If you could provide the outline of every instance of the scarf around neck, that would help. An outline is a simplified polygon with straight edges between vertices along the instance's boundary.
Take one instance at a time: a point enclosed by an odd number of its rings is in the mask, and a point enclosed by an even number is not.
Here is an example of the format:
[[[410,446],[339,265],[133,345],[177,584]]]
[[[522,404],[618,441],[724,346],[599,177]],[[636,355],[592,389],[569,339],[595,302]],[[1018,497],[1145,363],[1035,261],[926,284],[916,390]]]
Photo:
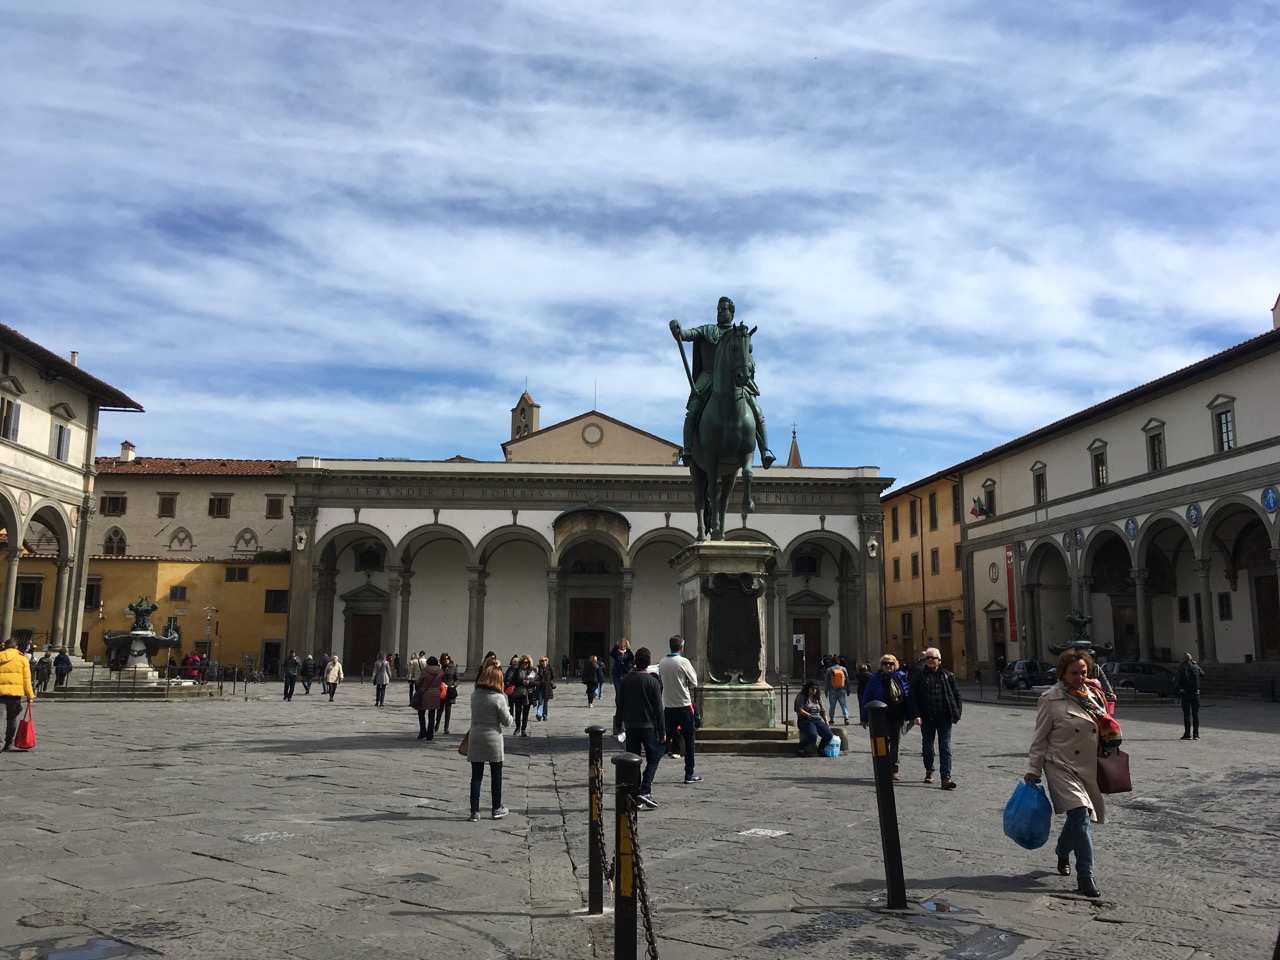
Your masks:
[[[1077,701],[1089,714],[1097,726],[1103,751],[1108,754],[1119,748],[1123,740],[1120,725],[1107,713],[1105,698],[1099,683],[1095,680],[1087,679],[1083,690],[1073,689],[1060,680],[1059,684],[1068,696]]]

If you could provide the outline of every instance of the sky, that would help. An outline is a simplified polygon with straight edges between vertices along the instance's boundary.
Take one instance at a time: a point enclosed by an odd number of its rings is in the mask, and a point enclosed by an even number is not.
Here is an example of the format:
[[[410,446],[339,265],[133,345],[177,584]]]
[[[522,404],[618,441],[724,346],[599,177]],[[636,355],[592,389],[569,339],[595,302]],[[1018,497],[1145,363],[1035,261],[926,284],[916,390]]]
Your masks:
[[[1124,0],[661,3],[563,0],[437,2],[305,0],[0,0],[0,320],[132,396],[147,412],[102,415],[99,454],[133,441],[140,456],[501,458],[513,407],[526,385],[546,426],[594,409],[678,443],[689,384],[667,323],[710,323],[724,294],[750,326],[771,447],[785,459],[793,423],[805,466],[871,466],[906,484],[1268,330],[1280,283],[1280,57],[1280,18],[1275,0],[1188,4]]]

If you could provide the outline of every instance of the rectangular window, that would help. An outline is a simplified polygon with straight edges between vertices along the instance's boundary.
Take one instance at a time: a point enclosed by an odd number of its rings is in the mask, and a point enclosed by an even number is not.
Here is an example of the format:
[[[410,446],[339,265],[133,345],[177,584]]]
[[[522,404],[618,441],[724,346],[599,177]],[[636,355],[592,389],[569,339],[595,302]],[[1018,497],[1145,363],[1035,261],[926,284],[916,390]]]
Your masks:
[[[17,442],[20,414],[20,404],[7,398],[0,398],[0,437],[6,440]]]
[[[101,579],[91,579],[87,582],[84,597],[84,609],[87,611],[96,611],[100,607],[102,600],[102,584]]]
[[[1041,470],[1033,474],[1033,498],[1035,505],[1044,504],[1047,500],[1047,480],[1045,471]]]
[[[1215,440],[1217,452],[1226,452],[1234,449],[1235,445],[1234,414],[1232,409],[1225,409],[1214,414],[1216,433]]]
[[[952,496],[952,519],[953,525],[958,525],[962,523],[962,500],[961,487],[959,483],[954,483],[951,488]]]
[[[957,543],[954,547],[954,569],[961,570],[963,565],[962,548],[961,544]]]
[[[929,493],[928,498],[928,507],[929,527],[930,531],[938,529],[937,493],[934,491]]]
[[[1148,434],[1147,441],[1148,466],[1150,472],[1162,471],[1166,466],[1166,459],[1164,437],[1162,432]]]
[[[918,579],[920,575],[920,558],[918,553],[911,553],[911,575],[912,579]]]
[[[911,612],[903,612],[901,615],[901,630],[903,639],[910,639],[913,635],[913,616]]]
[[[127,508],[127,497],[119,494],[110,494],[100,497],[99,511],[102,516],[122,516],[126,514]]]
[[[901,576],[901,572],[900,557],[894,557],[892,564],[892,578],[894,582],[900,582]]]
[[[996,498],[994,485],[985,489],[984,496],[984,503],[988,516],[993,518],[996,514]]]
[[[269,589],[265,591],[265,596],[264,613],[288,613],[288,590],[275,590]]]
[[[1233,620],[1231,594],[1228,592],[1218,593],[1218,619],[1221,621],[1229,621]]]
[[[914,537],[918,536],[919,522],[917,506],[917,501],[913,499],[909,501],[909,536]]]
[[[209,501],[208,512],[209,516],[215,518],[229,518],[231,497],[228,495],[216,495],[210,497]]]
[[[185,601],[188,599],[187,592],[187,586],[183,585],[175,585],[170,587],[169,592],[169,601]]]
[[[39,610],[42,602],[42,581],[37,579],[19,579],[17,587],[16,609],[30,611]]]
[[[179,626],[178,617],[174,616],[169,616],[167,619],[165,629],[165,635],[171,635],[177,633],[179,630]]]
[[[282,519],[284,515],[284,501],[283,497],[268,497],[266,503],[265,519]]]
[[[893,542],[898,542],[899,538],[899,508],[895,504],[891,509],[891,538]]]
[[[1180,596],[1178,599],[1178,618],[1180,623],[1191,623],[1190,603],[1188,596]]]
[[[248,582],[248,567],[242,566],[229,566],[225,568],[225,582]]]
[[[52,428],[50,451],[51,456],[61,461],[70,462],[70,449],[71,431],[68,425],[55,422]]]
[[[938,548],[932,548],[930,554],[930,570],[932,575],[938,575],[940,572],[940,557]]]
[[[1093,453],[1092,458],[1092,478],[1094,487],[1101,487],[1107,485],[1107,462],[1105,450],[1098,450]]]
[[[952,610],[943,608],[937,611],[938,621],[938,632],[940,636],[948,636],[953,632],[952,623]]]
[[[177,494],[160,494],[158,498],[158,509],[157,516],[163,518],[172,518],[176,517],[176,506]]]

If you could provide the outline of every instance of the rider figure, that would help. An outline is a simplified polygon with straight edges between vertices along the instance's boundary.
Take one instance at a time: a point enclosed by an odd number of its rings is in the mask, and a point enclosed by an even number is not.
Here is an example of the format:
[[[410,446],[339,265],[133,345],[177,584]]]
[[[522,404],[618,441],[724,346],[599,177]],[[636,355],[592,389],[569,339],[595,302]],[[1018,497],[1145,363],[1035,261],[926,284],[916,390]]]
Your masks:
[[[693,385],[687,408],[683,437],[682,462],[689,464],[694,433],[711,391],[717,346],[722,336],[732,327],[735,308],[732,299],[721,297],[718,304],[717,323],[682,329],[677,319],[671,321],[670,328],[675,339],[697,343],[693,359]],[[772,466],[776,459],[768,447],[765,419],[756,399],[760,392],[752,377],[744,389],[745,399],[756,420],[756,439],[761,455],[761,463],[764,468]]]

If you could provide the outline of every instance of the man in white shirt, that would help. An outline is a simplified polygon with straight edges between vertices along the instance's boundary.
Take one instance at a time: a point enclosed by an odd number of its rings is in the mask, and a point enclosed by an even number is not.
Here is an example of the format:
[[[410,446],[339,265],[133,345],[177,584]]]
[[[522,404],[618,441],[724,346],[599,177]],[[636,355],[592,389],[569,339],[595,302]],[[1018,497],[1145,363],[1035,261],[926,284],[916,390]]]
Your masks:
[[[420,651],[410,659],[407,665],[406,672],[406,677],[409,689],[409,706],[413,706],[414,695],[417,681],[425,664],[425,651]]]
[[[674,635],[669,639],[670,653],[661,660],[658,667],[659,677],[661,681],[667,744],[677,743],[677,727],[684,743],[685,780],[686,784],[701,782],[702,777],[695,773],[695,730],[693,700],[693,693],[697,685],[696,672],[687,658],[683,656],[684,640],[681,635]]]

